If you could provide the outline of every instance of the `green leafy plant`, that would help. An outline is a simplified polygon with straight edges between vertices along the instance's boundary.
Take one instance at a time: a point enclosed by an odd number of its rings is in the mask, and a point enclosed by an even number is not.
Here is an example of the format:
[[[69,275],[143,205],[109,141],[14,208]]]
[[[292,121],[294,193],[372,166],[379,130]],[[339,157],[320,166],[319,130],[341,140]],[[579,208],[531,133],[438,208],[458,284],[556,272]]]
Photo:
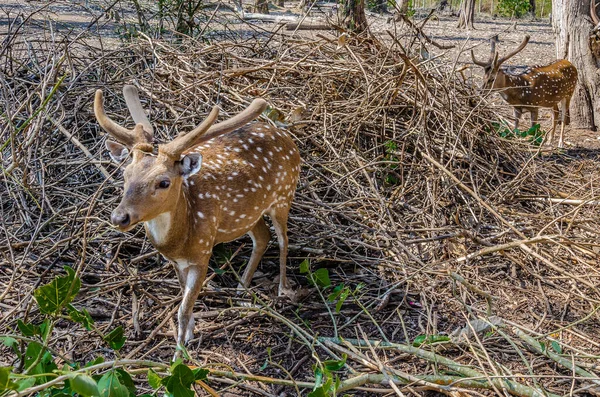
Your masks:
[[[21,364],[19,370],[12,367],[0,367],[0,397],[18,392],[29,394],[32,387],[42,396],[64,397],[76,395],[87,397],[135,397],[137,392],[133,378],[120,361],[105,362],[104,357],[98,357],[88,363],[66,362],[60,367],[55,363],[66,359],[51,348],[53,330],[57,321],[69,320],[81,324],[86,330],[99,334],[116,356],[126,342],[123,328],[119,326],[105,335],[96,328],[93,320],[87,310],[76,308],[72,303],[81,287],[81,281],[72,268],[65,267],[65,275],[55,277],[51,282],[36,289],[33,296],[44,319],[36,324],[17,320],[15,334],[7,335],[0,335],[0,342],[11,349]],[[168,374],[162,378],[154,369],[148,369],[148,384],[157,391],[164,388],[164,395],[171,397],[191,397],[195,395],[193,384],[207,379],[208,370],[200,368],[192,369],[178,360],[170,366],[160,363],[141,361],[140,365],[157,368]],[[127,360],[127,366],[133,365],[132,360]]]
[[[397,163],[399,160],[394,153],[396,153],[398,149],[396,142],[389,140],[384,143],[385,151],[384,160],[392,163],[386,165],[383,178],[386,185],[390,185],[394,186],[399,184],[400,180],[393,171],[397,169],[398,165]]]
[[[498,14],[502,16],[513,17],[519,18],[526,14],[530,9],[530,5],[529,0],[500,0],[497,7]]]
[[[541,129],[540,123],[535,125],[526,130],[521,130],[517,129],[511,130],[505,122],[497,123],[499,122],[493,122],[492,125],[497,134],[503,138],[509,139],[520,138],[524,139],[536,146],[540,146],[544,139],[544,133]]]

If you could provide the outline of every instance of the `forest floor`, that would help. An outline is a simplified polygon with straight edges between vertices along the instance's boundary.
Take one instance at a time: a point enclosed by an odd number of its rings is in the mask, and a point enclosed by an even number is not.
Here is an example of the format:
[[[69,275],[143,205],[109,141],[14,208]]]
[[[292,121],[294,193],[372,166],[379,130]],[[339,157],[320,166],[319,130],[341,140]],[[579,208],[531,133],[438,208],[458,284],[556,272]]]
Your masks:
[[[346,390],[354,395],[396,395],[395,386],[407,395],[506,395],[595,394],[600,353],[599,289],[600,211],[596,189],[600,180],[599,133],[567,127],[567,148],[540,154],[535,146],[520,140],[501,139],[490,124],[513,114],[496,93],[483,98],[477,89],[482,71],[471,65],[470,48],[483,60],[489,52],[488,38],[500,32],[500,52],[516,47],[527,33],[533,38],[510,64],[545,64],[556,59],[550,21],[516,21],[477,17],[475,31],[456,30],[456,18],[443,14],[427,23],[423,31],[439,44],[456,46],[445,51],[425,44],[430,60],[422,60],[423,50],[408,27],[388,16],[369,15],[370,29],[380,41],[351,37],[345,44],[335,31],[287,31],[279,24],[256,20],[242,22],[230,8],[207,7],[202,13],[206,40],[127,36],[136,17],[129,1],[117,2],[109,19],[96,2],[0,0],[0,39],[1,114],[10,116],[11,123],[0,123],[1,164],[4,176],[0,190],[0,336],[18,333],[18,320],[39,323],[44,317],[34,304],[33,291],[69,266],[78,269],[83,286],[73,305],[87,310],[104,334],[120,324],[128,338],[119,354],[108,348],[100,336],[62,318],[57,319],[51,344],[57,363],[89,361],[98,356],[168,362],[174,351],[175,320],[181,291],[172,266],[151,247],[142,228],[119,234],[109,225],[110,211],[119,203],[121,174],[104,152],[105,135],[98,127],[90,108],[96,88],[104,88],[107,112],[119,122],[129,123],[119,93],[123,84],[136,84],[160,139],[191,126],[217,102],[227,115],[242,110],[251,96],[264,96],[289,124],[303,157],[302,174],[290,218],[288,272],[300,298],[296,303],[275,297],[279,250],[273,241],[247,294],[238,294],[236,275],[250,256],[252,242],[248,237],[214,248],[209,282],[195,306],[196,328],[189,350],[195,365],[253,376],[248,380],[212,371],[209,384],[222,396],[251,395],[274,396],[307,395],[311,388],[282,382],[316,382],[325,361],[347,357],[347,363],[331,371],[344,381],[361,374],[382,375],[378,382],[369,381]],[[0,365],[19,366],[19,359],[7,346],[0,345]],[[331,13],[334,4],[317,4],[310,17],[320,18]],[[326,269],[331,285],[320,285],[312,280],[320,269]],[[296,15],[294,5],[272,11],[277,15]],[[143,375],[136,375],[139,391],[151,392]],[[500,377],[528,387],[527,393],[511,384],[493,383]],[[540,112],[544,130],[550,125],[550,110]],[[418,24],[426,14],[421,10],[413,20]]]

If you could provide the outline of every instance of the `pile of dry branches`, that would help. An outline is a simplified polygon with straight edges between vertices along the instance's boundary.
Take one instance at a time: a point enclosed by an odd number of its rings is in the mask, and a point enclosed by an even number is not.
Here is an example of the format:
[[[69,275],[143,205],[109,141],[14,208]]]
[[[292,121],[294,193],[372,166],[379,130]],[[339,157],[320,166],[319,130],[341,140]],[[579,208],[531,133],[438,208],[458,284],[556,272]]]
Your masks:
[[[455,334],[436,352],[478,369],[469,374],[448,364],[444,373],[426,363],[425,350],[349,351],[348,373],[392,374],[427,390],[442,382],[435,375],[502,376],[532,387],[561,393],[595,383],[571,367],[562,367],[544,351],[530,352],[535,343],[525,337],[553,338],[580,369],[589,367],[600,348],[598,316],[597,257],[600,223],[595,188],[600,168],[594,153],[573,150],[545,155],[525,141],[500,139],[492,122],[500,118],[456,71],[451,60],[419,58],[419,42],[409,38],[400,43],[393,34],[376,38],[264,34],[261,39],[203,43],[191,39],[155,40],[143,35],[126,45],[86,34],[60,39],[46,28],[34,38],[15,24],[0,49],[1,146],[2,166],[0,256],[0,333],[11,333],[18,319],[36,320],[30,292],[66,265],[78,268],[85,286],[77,304],[88,309],[103,328],[122,322],[130,337],[124,355],[130,358],[168,359],[173,348],[171,320],[177,307],[179,287],[170,268],[146,241],[141,230],[124,236],[109,227],[107,220],[118,199],[119,172],[109,161],[102,147],[106,137],[95,122],[91,107],[94,90],[105,89],[106,108],[115,120],[130,125],[120,91],[124,84],[136,84],[160,139],[165,140],[198,123],[218,103],[226,116],[242,110],[255,97],[264,97],[271,105],[268,118],[292,131],[303,155],[302,175],[290,221],[291,267],[298,289],[311,289],[302,305],[269,306],[269,315],[248,315],[229,300],[242,301],[227,289],[217,292],[208,290],[197,308],[203,320],[196,329],[207,363],[221,362],[242,372],[282,377],[277,367],[258,368],[267,360],[280,358],[293,381],[311,380],[311,354],[327,358],[345,352],[337,337],[356,338],[364,347],[376,340],[408,342],[418,335]],[[328,267],[334,285],[345,285],[354,291],[340,313],[333,313],[297,269],[300,262],[309,257],[313,268]],[[56,335],[57,347],[76,361],[97,354],[102,342],[69,323]],[[213,267],[241,267],[250,250],[236,242],[217,250]],[[507,386],[485,378],[475,386],[462,383],[438,391],[448,392],[466,387],[499,389]],[[495,331],[477,332],[473,320],[495,315]],[[213,289],[236,285],[234,276],[220,273]],[[263,267],[270,281],[277,273],[268,258]],[[263,298],[271,293],[268,282],[255,290]],[[214,372],[214,382],[227,384],[226,374]],[[370,378],[349,388],[390,380]],[[405,374],[429,376],[425,385]],[[258,393],[250,383],[239,386],[247,393]],[[522,389],[517,395],[534,395],[540,391]],[[281,387],[262,390],[270,396]],[[269,330],[256,330],[269,321]]]

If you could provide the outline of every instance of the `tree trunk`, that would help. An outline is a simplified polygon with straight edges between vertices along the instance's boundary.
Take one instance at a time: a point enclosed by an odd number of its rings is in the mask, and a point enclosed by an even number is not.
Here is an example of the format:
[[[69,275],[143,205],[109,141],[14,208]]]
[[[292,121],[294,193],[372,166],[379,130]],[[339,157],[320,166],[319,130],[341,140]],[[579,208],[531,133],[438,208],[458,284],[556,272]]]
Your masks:
[[[255,3],[255,12],[258,13],[265,14],[269,14],[268,5],[268,1],[266,0],[256,0]]]
[[[533,18],[537,17],[536,16],[536,4],[535,0],[529,0],[529,6],[530,4],[529,11],[530,12],[531,12]]]
[[[440,0],[438,7],[437,6],[438,11],[444,11],[447,6],[448,8],[448,0]]]
[[[372,11],[383,14],[384,13],[388,13],[387,4],[387,0],[375,0],[375,4]]]
[[[346,23],[346,27],[350,30],[358,33],[362,32],[368,29],[368,26],[365,13],[365,0],[345,0],[344,7],[344,14]]]
[[[408,12],[409,0],[397,0],[397,5],[398,11],[400,14],[407,15]]]
[[[474,29],[474,20],[475,0],[463,0],[460,11],[458,26],[459,29],[468,29],[466,30]]]
[[[285,3],[283,2],[286,0],[277,0],[277,6],[281,7],[285,7]]]
[[[600,75],[598,71],[600,55],[600,41],[596,40],[598,32],[593,32],[594,28],[590,22],[589,12],[590,8],[590,0],[567,1],[561,0],[552,0],[552,23],[556,40],[557,59],[567,59],[574,64],[578,71],[578,83],[571,102],[570,110],[573,127],[595,130],[600,123]]]

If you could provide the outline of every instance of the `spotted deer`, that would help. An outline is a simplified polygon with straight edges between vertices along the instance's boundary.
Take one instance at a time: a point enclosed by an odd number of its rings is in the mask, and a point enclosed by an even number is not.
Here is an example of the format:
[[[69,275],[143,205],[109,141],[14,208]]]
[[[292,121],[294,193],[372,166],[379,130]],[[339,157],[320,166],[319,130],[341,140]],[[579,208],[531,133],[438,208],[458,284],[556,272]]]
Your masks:
[[[495,40],[491,41],[490,59],[486,62],[478,61],[471,49],[471,56],[474,64],[484,68],[484,89],[498,90],[503,99],[514,107],[514,129],[518,128],[519,120],[523,111],[528,111],[531,116],[531,125],[533,126],[537,123],[539,108],[553,108],[553,125],[548,137],[548,143],[552,143],[559,114],[559,103],[562,107],[561,127],[558,145],[561,149],[564,145],[563,137],[565,125],[570,123],[569,109],[571,98],[574,92],[578,76],[577,69],[568,61],[563,59],[546,66],[503,66],[503,63],[524,49],[530,38],[528,34],[517,49],[500,58],[495,48]]]
[[[249,123],[258,117],[266,107],[266,101],[256,98],[245,111],[227,120],[213,125],[220,111],[215,106],[206,119],[197,127],[165,144],[154,145],[153,128],[145,114],[135,87],[125,85],[123,92],[127,106],[136,125],[133,129],[128,129],[111,120],[105,113],[102,90],[96,90],[94,105],[95,116],[101,127],[118,142],[107,141],[106,146],[113,160],[121,164],[128,161],[124,170],[124,192],[122,200],[111,215],[111,222],[119,230],[125,232],[142,223],[151,242],[162,255],[173,263],[183,292],[183,297],[179,308],[177,341],[178,351],[193,337],[194,328],[193,307],[205,279],[213,246],[248,234],[253,242],[253,250],[247,266],[241,278],[241,286],[248,287],[255,271],[267,247],[271,234],[263,218],[266,213],[271,219],[278,239],[280,255],[279,295],[292,292],[286,276],[286,261],[288,245],[287,228],[288,215],[299,176],[300,158],[298,148],[288,133],[265,123]]]

